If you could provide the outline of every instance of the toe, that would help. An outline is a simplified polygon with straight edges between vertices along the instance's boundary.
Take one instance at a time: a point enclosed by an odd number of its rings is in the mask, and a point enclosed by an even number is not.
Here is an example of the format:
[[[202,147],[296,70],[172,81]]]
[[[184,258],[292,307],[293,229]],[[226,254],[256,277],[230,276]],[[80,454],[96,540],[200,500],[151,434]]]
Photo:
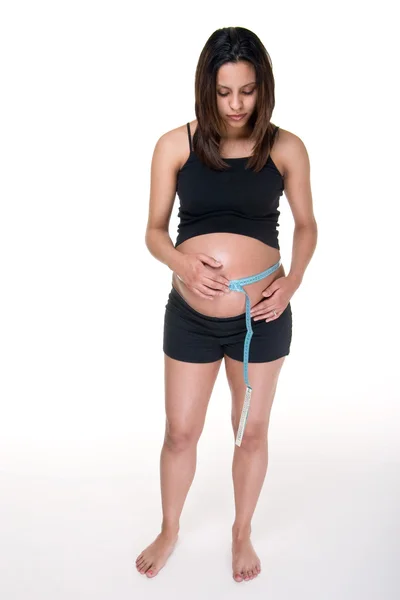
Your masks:
[[[150,568],[150,564],[148,561],[145,566],[144,565],[143,569],[146,574],[147,572]]]
[[[242,581],[243,578],[241,573],[237,573],[234,575],[234,579],[239,582]]]
[[[151,565],[146,573],[146,576],[150,578],[154,575],[154,570],[156,570]]]

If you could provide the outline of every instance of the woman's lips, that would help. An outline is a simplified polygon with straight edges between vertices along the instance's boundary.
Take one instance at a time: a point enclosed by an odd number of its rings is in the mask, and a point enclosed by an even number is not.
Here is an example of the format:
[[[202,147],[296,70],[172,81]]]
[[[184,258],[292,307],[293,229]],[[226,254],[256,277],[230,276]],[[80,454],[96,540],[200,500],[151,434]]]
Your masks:
[[[228,115],[228,118],[235,121],[238,121],[242,119],[247,115],[245,114],[241,115]]]

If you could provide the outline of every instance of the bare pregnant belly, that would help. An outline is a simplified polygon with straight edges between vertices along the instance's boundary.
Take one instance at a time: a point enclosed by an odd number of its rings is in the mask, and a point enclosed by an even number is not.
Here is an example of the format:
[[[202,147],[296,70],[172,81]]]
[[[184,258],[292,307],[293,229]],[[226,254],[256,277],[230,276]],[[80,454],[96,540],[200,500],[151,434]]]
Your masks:
[[[229,280],[252,276],[267,269],[275,264],[281,258],[279,250],[265,244],[257,239],[242,235],[230,233],[212,233],[198,236],[188,239],[175,248],[182,253],[203,253],[221,262],[222,266],[216,268],[206,265],[209,270],[225,277]],[[188,288],[173,271],[172,285],[193,309],[208,316],[221,317],[235,316],[244,313],[246,309],[245,303],[246,297],[243,292],[231,291],[221,296],[216,296],[211,299],[202,298]],[[247,291],[252,307],[263,299],[262,291],[276,279],[286,275],[282,264],[275,272],[261,280],[243,287]]]

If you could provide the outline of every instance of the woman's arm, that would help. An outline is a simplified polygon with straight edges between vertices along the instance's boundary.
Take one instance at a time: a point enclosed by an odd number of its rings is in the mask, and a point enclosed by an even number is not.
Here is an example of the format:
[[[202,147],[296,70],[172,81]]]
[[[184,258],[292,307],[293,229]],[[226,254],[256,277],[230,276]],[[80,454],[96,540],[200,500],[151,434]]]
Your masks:
[[[316,247],[318,234],[317,225],[313,226],[295,226],[293,237],[292,254],[291,266],[287,278],[293,281],[296,289],[300,286],[306,269],[314,253]]]
[[[302,141],[296,136],[285,130],[281,130],[279,145],[284,172],[285,193],[291,208],[295,223],[292,252],[291,268],[286,276],[275,279],[262,293],[265,298],[252,307],[251,314],[257,320],[263,319],[267,322],[277,319],[287,307],[293,295],[301,284],[304,274],[316,247],[318,233],[316,221],[313,212],[310,179],[310,166],[307,151]]]
[[[179,150],[179,138],[180,132],[175,129],[162,135],[157,142],[154,149],[151,167],[150,196],[148,221],[146,230],[145,243],[150,252],[156,259],[165,264],[173,271],[178,267],[183,256],[174,246],[169,234],[169,224],[176,193],[176,178],[180,165]]]
[[[284,176],[285,194],[291,209],[295,223],[293,241],[291,266],[287,278],[292,281],[296,288],[300,286],[306,269],[314,253],[317,244],[318,232],[317,224],[313,211],[313,205],[310,178],[310,164],[308,155],[305,145],[299,137],[285,130],[280,136],[281,144],[282,160],[284,164]]]
[[[179,270],[179,266],[184,255],[179,251],[175,249],[168,231],[164,229],[154,228],[147,229],[146,238],[146,245],[152,255],[161,262],[165,264],[173,271]]]

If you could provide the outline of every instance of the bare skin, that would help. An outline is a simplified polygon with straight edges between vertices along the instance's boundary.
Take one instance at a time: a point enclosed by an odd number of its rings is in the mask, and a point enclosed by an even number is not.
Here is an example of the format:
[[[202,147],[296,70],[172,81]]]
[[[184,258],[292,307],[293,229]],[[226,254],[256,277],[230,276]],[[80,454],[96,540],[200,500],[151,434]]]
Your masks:
[[[166,419],[165,436],[160,459],[160,471],[163,517],[160,534],[136,559],[136,570],[149,576],[155,576],[165,564],[178,538],[180,516],[196,470],[197,444],[203,429],[209,400],[223,359],[210,363],[197,364],[183,362],[164,355],[165,365],[165,401]]]
[[[178,539],[180,517],[185,500],[195,475],[197,444],[201,434],[211,393],[223,359],[232,396],[232,430],[235,439],[240,418],[243,399],[243,363],[227,356],[214,363],[196,364],[177,361],[165,355],[165,381],[167,421],[166,434],[161,454],[161,481],[163,504],[163,521],[160,534],[136,559],[136,569],[148,577],[154,577],[165,565]],[[236,582],[247,581],[261,574],[261,562],[253,547],[250,537],[251,531],[251,521],[266,474],[268,463],[268,442],[267,435],[271,410],[279,376],[285,357],[266,363],[253,363],[249,365],[253,385],[252,406],[246,426],[248,436],[243,438],[241,447],[234,446],[232,469],[235,503],[235,522],[232,527],[232,576]]]
[[[239,536],[232,535],[232,568],[234,580],[238,582],[251,580],[258,576],[261,571],[261,563],[259,558],[255,551],[250,538],[250,533]]]
[[[142,574],[146,574],[147,577],[154,577],[166,563],[169,557],[173,551],[178,540],[179,536],[171,532],[161,532],[157,537],[153,543],[143,550],[136,560],[136,569]]]
[[[251,522],[266,475],[268,464],[268,434],[270,415],[278,383],[280,372],[285,361],[285,357],[270,362],[250,364],[251,372],[251,379],[254,386],[251,402],[251,409],[246,426],[247,436],[243,438],[241,447],[235,446],[232,467],[232,473],[234,488],[235,510],[235,521],[232,527],[232,571],[234,580],[238,582],[252,579],[261,573],[261,562],[250,540],[251,532]],[[236,435],[243,402],[243,363],[225,355],[225,366],[227,378],[232,397],[232,424],[234,437]]]

